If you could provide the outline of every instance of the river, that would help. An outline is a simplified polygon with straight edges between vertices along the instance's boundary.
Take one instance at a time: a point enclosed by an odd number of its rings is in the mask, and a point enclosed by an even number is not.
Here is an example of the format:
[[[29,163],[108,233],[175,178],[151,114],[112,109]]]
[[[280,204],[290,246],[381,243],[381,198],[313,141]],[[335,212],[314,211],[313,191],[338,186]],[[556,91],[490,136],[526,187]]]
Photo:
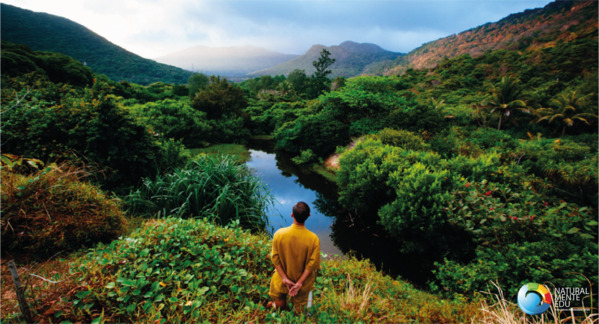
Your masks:
[[[250,158],[246,164],[268,187],[275,199],[275,204],[267,212],[273,232],[282,227],[289,226],[293,221],[291,217],[292,206],[299,201],[307,202],[311,209],[311,216],[306,222],[306,227],[318,235],[321,245],[321,251],[330,256],[343,256],[349,253],[356,256],[370,259],[378,268],[393,276],[399,275],[409,280],[417,286],[422,286],[429,276],[432,267],[431,260],[423,259],[421,255],[403,255],[392,247],[397,246],[396,241],[385,232],[380,225],[365,220],[375,217],[356,217],[339,207],[337,202],[337,186],[323,177],[296,165],[291,161],[290,157],[281,152],[275,152],[267,145],[265,146],[253,146],[250,150]]]
[[[342,252],[333,242],[331,236],[332,231],[331,227],[334,218],[321,212],[315,205],[320,194],[314,187],[326,190],[325,186],[335,186],[335,183],[326,183],[326,179],[317,179],[317,175],[304,174],[288,160],[280,154],[253,149],[250,149],[250,159],[246,164],[267,186],[275,198],[275,203],[267,212],[273,232],[283,227],[290,226],[293,222],[291,215],[293,205],[300,200],[305,202],[311,207],[311,215],[306,222],[306,227],[319,237],[322,252],[330,256],[337,255],[341,256]]]

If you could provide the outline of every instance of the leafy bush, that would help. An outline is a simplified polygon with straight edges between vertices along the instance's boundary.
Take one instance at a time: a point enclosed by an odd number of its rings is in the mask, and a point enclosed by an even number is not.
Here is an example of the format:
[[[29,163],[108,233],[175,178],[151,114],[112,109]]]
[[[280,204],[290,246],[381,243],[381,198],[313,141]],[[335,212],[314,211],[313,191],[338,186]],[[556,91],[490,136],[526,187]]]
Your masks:
[[[486,149],[493,148],[497,148],[505,150],[508,149],[514,149],[517,145],[517,141],[511,136],[507,133],[498,130],[493,128],[488,128],[480,127],[477,128],[469,134],[468,140],[479,147]]]
[[[225,225],[233,221],[238,221],[242,226],[256,231],[265,229],[268,224],[268,220],[264,212],[272,200],[263,183],[250,172],[245,165],[237,163],[227,156],[217,157],[205,155],[199,155],[196,160],[192,162],[184,169],[178,169],[171,173],[151,179],[145,178],[141,187],[125,198],[130,212],[147,216],[165,216],[172,215],[180,217],[207,217],[218,223]]]
[[[115,241],[108,245],[100,245],[87,254],[73,261],[72,274],[74,289],[42,314],[41,319],[78,322],[106,321],[111,322],[242,322],[246,321],[298,323],[315,322],[368,322],[379,321],[466,322],[480,317],[478,303],[446,300],[416,289],[410,284],[389,277],[378,271],[367,260],[359,261],[354,258],[323,260],[320,271],[316,278],[311,316],[289,312],[275,312],[265,308],[269,282],[273,267],[268,255],[270,250],[270,239],[262,235],[252,235],[235,226],[224,228],[203,220],[169,218],[150,222],[129,237]]]
[[[389,181],[390,175],[394,172],[399,172],[413,164],[418,162],[434,168],[439,167],[440,157],[437,153],[412,151],[393,146],[383,144],[381,141],[367,137],[358,143],[354,148],[343,153],[340,158],[340,168],[338,172],[339,196],[339,201],[345,208],[367,214],[376,213],[380,207],[394,200],[396,196],[394,188]]]
[[[167,163],[168,157],[145,127],[138,124],[130,114],[117,104],[115,97],[108,94],[113,88],[107,83],[99,79],[93,87],[78,91],[67,86],[57,88],[35,88],[29,97],[19,103],[15,95],[9,96],[10,100],[9,105],[15,104],[14,108],[3,113],[2,133],[3,137],[3,152],[32,157],[45,161],[68,160],[82,160],[103,172],[96,174],[94,178],[105,189],[119,191],[137,184],[141,178],[158,174]],[[52,91],[57,97],[58,102],[49,101],[47,91]]]
[[[130,237],[100,246],[81,259],[73,270],[82,283],[79,290],[71,293],[69,300],[72,306],[59,315],[59,319],[89,322],[93,319],[101,316],[109,322],[152,322],[156,321],[177,322],[185,321],[198,322],[208,320],[220,322],[230,321],[232,316],[246,308],[252,312],[265,307],[260,304],[268,298],[268,281],[272,267],[268,254],[269,241],[263,236],[250,236],[238,227],[225,228],[214,225],[204,220],[185,220],[172,218],[165,221],[152,222],[147,226],[134,232]]]
[[[522,156],[522,165],[530,170],[529,172],[541,178],[547,178],[555,187],[553,195],[566,198],[585,205],[596,206],[597,202],[598,165],[597,161],[598,157],[588,145],[582,145],[567,139],[534,139],[521,142],[516,151],[518,155]]]
[[[225,78],[223,78],[212,76],[208,85],[202,89],[199,89],[192,101],[192,106],[193,108],[206,113],[209,119],[218,119],[226,115],[234,114],[238,116],[247,105],[247,100],[241,88],[231,83]]]
[[[433,132],[438,132],[447,126],[447,123],[444,119],[443,115],[439,110],[435,110],[426,105],[419,104],[413,101],[409,101],[403,106],[389,113],[385,120],[384,127],[399,129],[403,129],[415,132],[419,132],[425,130]]]
[[[379,211],[380,222],[391,235],[403,241],[402,248],[403,253],[424,252],[427,246],[440,244],[442,246],[444,242],[444,231],[446,220],[445,206],[452,197],[450,193],[457,182],[447,170],[434,170],[418,162],[408,167],[390,172],[387,185],[395,190],[395,199],[390,203],[381,207]]]
[[[213,120],[209,120],[208,124],[212,129],[208,138],[211,143],[246,143],[247,140],[251,135],[250,131],[245,127],[245,121],[243,117],[233,115],[229,115],[219,119]]]
[[[19,174],[5,168],[1,171],[2,177],[2,248],[2,252],[26,252],[41,256],[49,256],[63,250],[74,250],[101,242],[107,242],[121,235],[127,222],[117,200],[108,197],[96,187],[83,181],[86,174],[82,169],[64,165],[51,165],[39,171],[27,176]]]
[[[346,145],[349,141],[348,126],[341,122],[333,118],[327,113],[322,113],[308,117],[301,117],[294,121],[285,123],[274,132],[275,142],[275,148],[298,153],[305,150],[310,149],[319,157],[325,157],[334,152],[337,146],[342,145]]]
[[[431,285],[435,291],[442,292],[445,288],[450,291],[469,295],[479,291],[485,291],[491,281],[497,281],[504,287],[508,287],[510,296],[515,296],[519,287],[528,282],[550,282],[557,286],[579,287],[586,285],[586,279],[578,274],[587,275],[592,282],[597,282],[597,222],[590,209],[563,202],[556,204],[544,201],[529,188],[515,192],[505,186],[497,186],[484,181],[480,183],[469,183],[461,190],[454,191],[454,198],[448,206],[449,220],[461,226],[472,234],[477,244],[476,259],[471,262],[461,262],[453,260],[446,260],[437,264],[436,281]]]
[[[424,141],[421,136],[419,136],[409,131],[403,130],[398,130],[386,128],[378,132],[379,133],[375,136],[380,139],[383,144],[401,147],[407,150],[420,151],[424,151],[430,149],[430,146],[426,143]]]
[[[211,128],[206,119],[205,114],[190,107],[188,102],[180,100],[168,99],[156,102],[151,102],[141,105],[134,106],[130,109],[142,123],[148,126],[151,132],[155,132],[167,138],[172,138],[176,140],[182,140],[182,143],[189,147],[197,147],[208,141],[211,132]]]
[[[302,151],[300,155],[293,158],[292,159],[293,162],[297,164],[306,164],[316,162],[318,161],[318,158],[311,149],[306,150]]]

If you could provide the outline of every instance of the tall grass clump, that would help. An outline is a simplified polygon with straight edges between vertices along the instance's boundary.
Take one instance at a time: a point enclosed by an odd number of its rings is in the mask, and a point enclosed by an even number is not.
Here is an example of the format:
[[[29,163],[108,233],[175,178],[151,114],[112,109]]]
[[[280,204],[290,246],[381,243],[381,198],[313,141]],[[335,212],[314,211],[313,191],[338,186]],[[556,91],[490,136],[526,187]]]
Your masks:
[[[2,252],[28,253],[39,256],[48,256],[64,250],[73,250],[114,239],[123,233],[127,222],[117,200],[109,197],[98,188],[84,181],[87,174],[82,168],[66,165],[58,165],[54,164],[28,175],[20,174],[6,167],[2,168],[1,176],[2,182],[1,190],[2,208],[1,212],[2,244]]]
[[[158,176],[154,179],[145,178],[141,187],[126,198],[129,211],[140,215],[161,217],[170,215],[184,218],[193,217],[208,218],[224,226],[234,220],[238,220],[242,227],[254,230],[264,230],[268,225],[268,220],[264,212],[272,202],[272,198],[263,183],[249,171],[245,165],[236,162],[228,156],[219,156],[200,155],[184,168],[162,176]]]

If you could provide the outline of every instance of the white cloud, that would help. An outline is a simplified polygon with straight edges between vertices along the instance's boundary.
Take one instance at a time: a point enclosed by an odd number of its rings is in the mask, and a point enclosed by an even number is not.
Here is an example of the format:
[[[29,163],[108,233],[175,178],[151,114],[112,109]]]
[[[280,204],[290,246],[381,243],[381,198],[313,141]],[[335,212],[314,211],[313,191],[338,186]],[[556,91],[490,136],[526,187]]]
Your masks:
[[[301,54],[314,44],[334,45],[346,40],[375,43],[389,50],[407,52],[424,43],[486,23],[525,9],[544,6],[551,0],[474,1],[470,0],[371,0],[185,0],[6,0],[2,2],[35,11],[39,11],[65,17],[85,26],[114,43],[144,57],[153,58],[197,45],[218,46],[228,46],[252,44],[283,52]]]

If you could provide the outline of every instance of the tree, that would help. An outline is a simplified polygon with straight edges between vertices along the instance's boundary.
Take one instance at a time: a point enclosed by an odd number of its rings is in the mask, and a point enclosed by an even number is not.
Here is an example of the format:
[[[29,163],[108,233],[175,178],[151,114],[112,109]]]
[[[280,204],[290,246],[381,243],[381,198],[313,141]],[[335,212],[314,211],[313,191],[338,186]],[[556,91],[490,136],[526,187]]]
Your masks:
[[[317,61],[313,61],[312,64],[316,70],[313,76],[317,79],[321,79],[325,78],[333,72],[331,70],[327,70],[329,66],[333,64],[337,60],[330,57],[331,53],[326,49],[322,49],[319,59]]]
[[[200,90],[206,88],[210,82],[210,78],[207,76],[201,73],[195,73],[190,76],[188,80],[189,94],[191,98],[195,97],[196,93]]]
[[[205,112],[209,119],[218,119],[224,116],[222,115],[234,114],[239,115],[247,105],[247,101],[242,89],[229,82],[226,78],[211,76],[210,79],[210,84],[204,89],[197,92],[192,102],[192,108]]]
[[[319,59],[317,61],[313,61],[312,63],[316,70],[312,76],[312,96],[316,97],[325,91],[326,91],[329,85],[330,81],[327,76],[333,72],[327,68],[337,60],[330,57],[331,53],[326,49],[322,49]]]
[[[309,80],[304,70],[295,69],[288,75],[287,80],[290,83],[293,90],[297,92],[298,94],[305,93],[307,86]]]
[[[568,91],[570,92],[563,93],[552,99],[550,103],[554,108],[541,108],[536,111],[539,116],[536,121],[538,123],[546,120],[550,124],[555,122],[562,125],[562,129],[561,136],[563,136],[568,128],[574,126],[576,121],[589,125],[592,120],[596,121],[598,117],[596,114],[583,112],[589,105],[588,99],[592,94],[582,96],[575,91]]]
[[[491,99],[487,102],[487,106],[492,114],[499,114],[498,130],[500,131],[504,115],[507,118],[513,117],[513,112],[518,111],[529,112],[526,103],[521,99],[523,95],[520,81],[516,78],[508,76],[504,76],[498,84],[493,86],[491,92]]]

